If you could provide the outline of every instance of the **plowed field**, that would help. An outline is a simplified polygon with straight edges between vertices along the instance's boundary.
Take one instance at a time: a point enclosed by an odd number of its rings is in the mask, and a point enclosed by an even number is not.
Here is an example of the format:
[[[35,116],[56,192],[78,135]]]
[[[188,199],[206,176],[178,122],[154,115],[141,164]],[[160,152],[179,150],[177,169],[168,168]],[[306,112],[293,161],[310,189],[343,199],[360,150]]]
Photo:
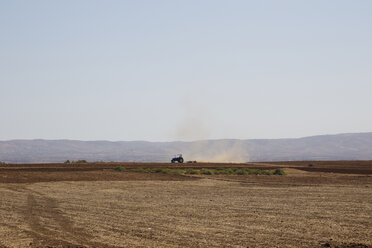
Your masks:
[[[296,162],[233,164],[194,163],[187,164],[147,163],[109,163],[65,164],[22,164],[0,165],[0,248],[9,247],[174,247],[372,247],[372,161],[308,161]],[[124,168],[236,168],[271,169],[282,168],[288,175],[180,175],[126,171],[114,171],[117,166]]]

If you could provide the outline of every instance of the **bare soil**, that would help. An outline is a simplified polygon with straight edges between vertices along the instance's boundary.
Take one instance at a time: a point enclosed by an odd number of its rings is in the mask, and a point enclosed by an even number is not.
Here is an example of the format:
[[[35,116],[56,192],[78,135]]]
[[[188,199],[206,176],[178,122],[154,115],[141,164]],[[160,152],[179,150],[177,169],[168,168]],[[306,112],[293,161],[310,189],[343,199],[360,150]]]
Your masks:
[[[22,164],[0,165],[0,248],[21,247],[198,247],[358,247],[372,247],[372,161],[304,161],[294,162],[233,164],[198,163],[194,164],[140,163],[95,163],[67,165],[63,164]],[[193,168],[244,167],[266,169],[282,168],[287,172],[287,176],[224,175],[195,176],[187,175],[172,175],[155,173],[121,172],[113,170],[117,166],[128,168]]]

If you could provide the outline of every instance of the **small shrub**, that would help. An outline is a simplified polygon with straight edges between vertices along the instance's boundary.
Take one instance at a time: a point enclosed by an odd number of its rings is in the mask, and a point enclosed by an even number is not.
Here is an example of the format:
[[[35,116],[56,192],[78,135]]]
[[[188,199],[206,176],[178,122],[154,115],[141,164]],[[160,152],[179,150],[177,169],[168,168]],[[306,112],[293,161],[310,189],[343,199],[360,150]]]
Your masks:
[[[236,169],[235,174],[240,175],[247,175],[248,173],[246,170],[242,169],[238,170],[237,171]]]
[[[170,170],[171,175],[172,174],[179,175],[183,175],[184,174],[184,170],[178,169],[173,169],[175,170]]]
[[[114,170],[119,171],[125,171],[125,168],[121,167],[122,166],[118,166],[114,168]]]
[[[216,173],[214,174],[221,175],[230,175],[235,173],[235,170],[231,168],[220,168],[214,172]]]
[[[273,175],[273,172],[267,170],[263,170],[262,173],[262,175]]]
[[[168,169],[164,168],[166,169],[161,169],[161,173],[166,174],[170,174],[170,169]]]
[[[249,170],[249,174],[258,175],[262,174],[261,173],[261,171],[257,169],[251,169],[253,170]]]
[[[286,175],[285,171],[281,169],[277,168],[279,169],[277,169],[272,173],[275,175]]]
[[[202,169],[200,172],[201,174],[206,175],[213,175],[214,173],[214,171],[212,170],[206,169]]]
[[[188,174],[199,174],[199,171],[192,169],[187,169],[185,173]]]

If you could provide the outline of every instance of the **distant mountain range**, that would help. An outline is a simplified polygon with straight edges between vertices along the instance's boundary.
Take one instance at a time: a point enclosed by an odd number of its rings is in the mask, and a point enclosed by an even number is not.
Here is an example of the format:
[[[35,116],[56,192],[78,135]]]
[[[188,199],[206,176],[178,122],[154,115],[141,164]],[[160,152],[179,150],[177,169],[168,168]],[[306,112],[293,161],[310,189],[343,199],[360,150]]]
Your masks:
[[[169,162],[173,155],[180,153],[184,155],[185,160],[228,162],[269,161],[314,160],[372,160],[372,132],[369,133],[360,133],[316,136],[292,139],[253,139],[245,140],[229,139],[186,142],[162,142],[128,141],[113,142],[105,141],[48,140],[22,140],[0,141],[0,161],[12,163],[64,162],[66,160],[108,161]]]

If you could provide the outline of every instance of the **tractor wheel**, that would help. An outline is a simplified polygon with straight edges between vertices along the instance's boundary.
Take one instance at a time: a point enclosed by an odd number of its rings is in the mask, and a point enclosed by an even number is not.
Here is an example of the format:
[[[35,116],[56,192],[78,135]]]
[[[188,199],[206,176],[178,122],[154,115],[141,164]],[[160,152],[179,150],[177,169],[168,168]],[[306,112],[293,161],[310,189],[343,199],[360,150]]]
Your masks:
[[[184,162],[183,158],[180,158],[179,161],[179,163],[183,163]]]
[[[171,163],[175,163],[175,161],[173,160],[171,160]]]

